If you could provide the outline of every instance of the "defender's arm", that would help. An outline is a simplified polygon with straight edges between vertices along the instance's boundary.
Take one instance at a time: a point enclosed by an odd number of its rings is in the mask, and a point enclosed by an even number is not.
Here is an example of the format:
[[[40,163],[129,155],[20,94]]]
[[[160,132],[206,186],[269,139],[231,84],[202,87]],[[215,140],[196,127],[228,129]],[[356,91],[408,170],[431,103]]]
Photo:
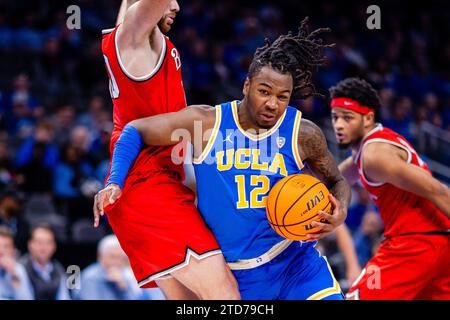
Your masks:
[[[353,161],[353,157],[351,156],[342,161],[338,166],[339,170],[344,177],[351,186],[355,185],[359,179],[358,172],[357,168]]]
[[[178,143],[181,136],[185,137],[188,141],[193,141],[195,124],[201,125],[201,129],[206,131],[214,126],[215,118],[215,108],[204,105],[197,105],[195,106],[190,106],[177,112],[168,113],[140,119],[132,121],[127,125],[132,127],[138,131],[144,143],[148,145],[172,145]]]
[[[125,16],[126,12],[130,6],[140,0],[122,0],[122,1],[117,18],[116,22],[116,26],[123,21],[123,20]]]
[[[200,154],[207,137],[203,138],[204,134],[214,126],[216,117],[216,109],[208,106],[192,106],[175,113],[168,113],[132,121],[125,126],[114,148],[110,173],[106,186],[95,195],[93,211],[94,215],[94,228],[99,226],[100,216],[104,214],[104,207],[113,203],[121,196],[121,192],[127,175],[133,163],[139,154],[144,144],[157,145],[172,145],[178,143],[182,137],[192,142],[195,133],[201,134],[200,143],[194,143],[194,153]],[[195,130],[196,124],[200,126],[200,130]]]
[[[170,0],[140,0],[130,5],[124,16],[120,37],[123,45],[125,42],[132,47],[137,47],[149,40],[149,36],[152,31],[157,25],[159,21],[162,17],[166,9],[170,5]]]
[[[385,182],[429,200],[435,204],[446,216],[450,218],[450,189],[433,177],[430,173],[419,167],[407,163],[402,156],[402,150],[392,145],[385,143],[374,142],[365,146],[362,156],[363,166],[364,172],[369,180],[376,182]]]

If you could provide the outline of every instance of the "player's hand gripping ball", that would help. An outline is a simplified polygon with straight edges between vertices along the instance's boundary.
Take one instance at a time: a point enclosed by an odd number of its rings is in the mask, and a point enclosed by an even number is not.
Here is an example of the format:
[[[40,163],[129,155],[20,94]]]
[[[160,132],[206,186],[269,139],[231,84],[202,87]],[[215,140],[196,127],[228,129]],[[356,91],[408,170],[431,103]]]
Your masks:
[[[309,240],[306,235],[318,232],[320,229],[311,225],[312,221],[318,221],[325,223],[329,222],[321,218],[318,212],[323,211],[332,215],[332,204],[329,198],[329,191],[325,185],[315,177],[304,174],[296,174],[284,178],[275,184],[268,194],[266,210],[267,217],[272,228],[279,234],[287,239],[298,240]]]

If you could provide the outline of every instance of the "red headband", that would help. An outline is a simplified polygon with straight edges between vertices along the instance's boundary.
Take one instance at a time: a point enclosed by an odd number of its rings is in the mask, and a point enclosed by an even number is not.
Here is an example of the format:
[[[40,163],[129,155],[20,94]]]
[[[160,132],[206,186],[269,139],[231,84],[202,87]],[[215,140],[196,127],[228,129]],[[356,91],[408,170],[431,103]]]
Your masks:
[[[335,98],[331,100],[331,108],[336,107],[338,107],[348,109],[364,115],[375,111],[374,109],[369,107],[360,105],[357,101],[348,98],[342,97],[338,98]]]

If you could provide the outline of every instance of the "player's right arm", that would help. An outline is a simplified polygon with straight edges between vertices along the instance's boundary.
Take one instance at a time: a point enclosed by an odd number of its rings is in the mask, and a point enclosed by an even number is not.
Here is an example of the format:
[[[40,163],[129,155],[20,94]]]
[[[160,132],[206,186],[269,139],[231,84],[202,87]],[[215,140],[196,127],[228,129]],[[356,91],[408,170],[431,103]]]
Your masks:
[[[344,178],[346,179],[350,186],[352,186],[356,184],[359,178],[358,171],[358,170],[355,164],[354,165],[354,160],[352,156],[351,156],[342,161],[338,166],[339,170]]]
[[[160,146],[177,144],[182,139],[190,141],[199,141],[202,143],[194,143],[194,154],[199,155],[203,149],[204,145],[209,139],[205,133],[214,127],[216,116],[216,109],[209,106],[199,105],[185,108],[178,112],[162,114],[132,121],[126,125],[115,145],[112,160],[110,174],[105,188],[101,190],[95,195],[93,211],[94,213],[94,227],[98,227],[100,218],[104,213],[104,207],[115,202],[120,197],[124,182],[129,170],[145,144],[150,145],[158,145]],[[199,139],[194,136],[197,132],[202,135]]]

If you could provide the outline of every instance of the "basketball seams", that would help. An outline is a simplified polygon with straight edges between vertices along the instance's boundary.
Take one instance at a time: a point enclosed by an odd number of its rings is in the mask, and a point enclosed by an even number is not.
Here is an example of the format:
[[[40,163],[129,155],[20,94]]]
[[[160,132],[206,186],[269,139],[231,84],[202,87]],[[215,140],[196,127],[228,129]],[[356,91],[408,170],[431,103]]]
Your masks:
[[[315,233],[299,234],[289,231],[286,227],[286,226],[284,227],[289,234],[296,236],[306,236],[308,234],[313,234]],[[327,208],[329,204],[331,204],[330,200],[329,203],[322,209],[320,210],[323,211]],[[316,214],[314,217],[317,216]]]
[[[285,185],[292,179],[296,177],[294,174],[292,177],[288,178],[280,188],[277,193],[277,194],[274,206],[274,210],[276,211],[278,201],[279,197],[280,194]],[[278,222],[277,216],[274,212],[274,216],[277,227],[279,225]],[[284,235],[284,233],[280,227],[278,227],[278,228],[283,235]],[[267,208],[269,207],[268,205]],[[270,209],[269,212],[270,214]]]
[[[274,226],[281,227],[279,226],[288,227],[298,225],[308,221],[312,219],[317,216],[319,215],[317,214],[307,219],[300,222],[297,222],[293,224],[284,224],[280,225],[274,224],[269,221],[270,224]],[[331,201],[328,201],[328,202],[324,208],[319,210],[320,211],[325,211],[331,203]]]
[[[294,226],[302,223],[301,221],[300,223],[298,223],[290,225],[274,225],[278,228],[281,229],[281,227],[284,227],[286,230],[286,232],[292,235],[297,236],[305,236],[309,233],[305,234],[300,234],[289,231],[287,227]],[[332,203],[329,201],[326,206],[322,209],[319,211],[323,211]],[[303,223],[307,221],[310,220],[318,215],[317,213],[316,215],[307,220],[303,221]],[[272,225],[270,222],[269,223]],[[313,234],[312,232],[311,234]]]
[[[316,186],[323,183],[319,182],[317,182],[311,186],[298,197],[294,202],[287,210],[284,214],[282,220],[283,226],[286,217],[289,212],[300,199],[309,191]]]
[[[306,183],[306,189],[305,191],[299,191],[305,188],[303,185],[297,192],[297,180],[292,182],[291,178],[302,176],[305,174],[291,176],[290,178],[286,177],[286,181],[280,181],[279,187],[272,189],[272,196],[269,195],[266,205],[267,215],[269,224],[277,233],[285,238],[295,240],[306,240],[306,234],[314,234],[314,228],[305,230],[303,226],[307,226],[310,220],[320,221],[316,218],[320,215],[316,211],[326,211],[332,204],[328,196],[328,190],[323,182],[312,176],[302,177],[299,181]],[[325,196],[322,200],[315,200],[313,206],[310,210],[306,208],[306,204],[310,201],[309,196],[305,197],[306,194],[315,194],[318,192],[324,192]],[[289,212],[294,214],[294,211],[300,211],[307,215],[312,213],[313,215],[297,223],[299,217],[291,215],[288,219]],[[321,205],[323,209],[318,209],[315,204],[326,202],[325,206]],[[285,224],[287,220],[295,223]],[[279,214],[285,207],[284,213]],[[280,196],[284,189],[285,194]],[[298,191],[302,193],[297,197]],[[278,185],[276,183],[274,187]],[[294,198],[295,200],[291,202]]]

